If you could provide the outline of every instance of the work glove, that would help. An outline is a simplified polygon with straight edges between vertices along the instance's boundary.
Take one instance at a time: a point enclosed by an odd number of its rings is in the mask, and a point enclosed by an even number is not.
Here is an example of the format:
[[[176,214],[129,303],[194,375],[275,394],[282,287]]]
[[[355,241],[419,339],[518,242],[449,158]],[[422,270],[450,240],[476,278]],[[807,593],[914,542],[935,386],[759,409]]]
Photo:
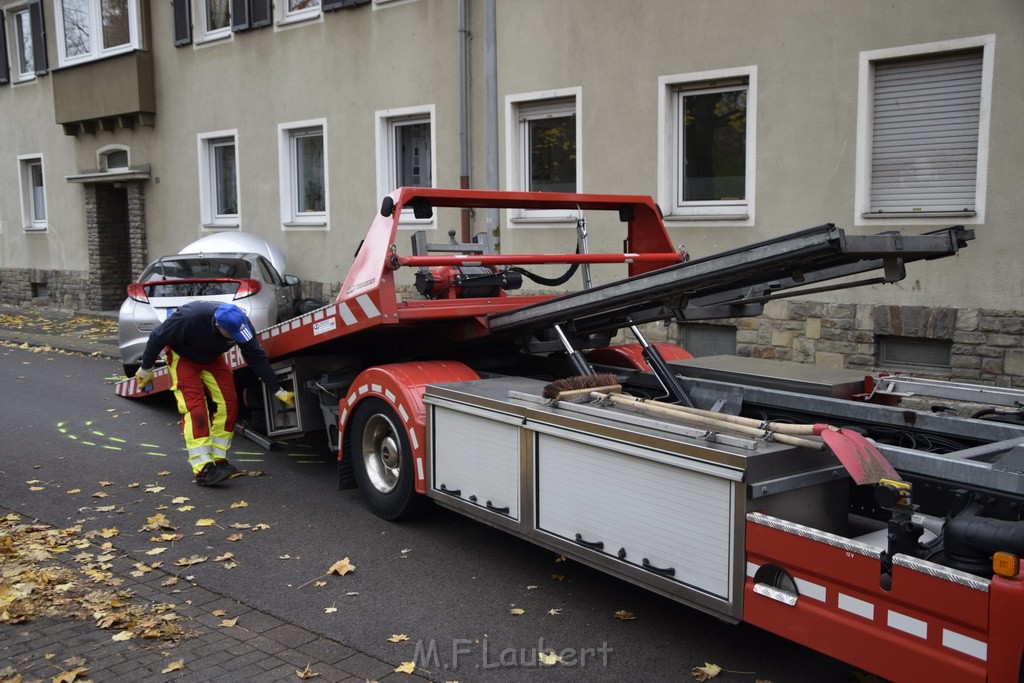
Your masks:
[[[294,409],[295,407],[294,396],[295,396],[294,392],[287,391],[283,388],[276,391],[274,395],[288,407]]]
[[[135,374],[135,378],[137,382],[137,386],[140,391],[144,391],[149,384],[153,381],[154,375],[154,371],[152,368],[146,369],[140,367]]]

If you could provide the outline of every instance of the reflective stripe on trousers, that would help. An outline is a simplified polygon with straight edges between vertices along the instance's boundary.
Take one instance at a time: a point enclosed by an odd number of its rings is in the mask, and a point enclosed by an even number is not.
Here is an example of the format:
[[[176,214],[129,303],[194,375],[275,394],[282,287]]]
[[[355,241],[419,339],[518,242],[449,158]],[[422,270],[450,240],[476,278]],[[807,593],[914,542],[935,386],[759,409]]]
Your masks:
[[[222,355],[206,364],[196,363],[168,350],[166,355],[178,410],[182,417],[181,424],[189,461],[194,474],[199,472],[206,464],[226,457],[232,438],[238,411],[233,375]],[[207,404],[207,394],[214,404],[214,412],[210,415]]]

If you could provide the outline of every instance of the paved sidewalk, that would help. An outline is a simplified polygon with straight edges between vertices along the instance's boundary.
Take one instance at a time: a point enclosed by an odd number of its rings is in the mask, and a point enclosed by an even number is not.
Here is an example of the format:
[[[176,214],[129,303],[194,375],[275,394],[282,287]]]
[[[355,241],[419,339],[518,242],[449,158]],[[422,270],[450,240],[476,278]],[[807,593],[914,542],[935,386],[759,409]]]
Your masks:
[[[79,528],[53,529],[0,508],[0,575],[16,577],[12,586],[0,590],[0,681],[81,681],[139,683],[190,681],[269,683],[310,679],[321,681],[424,681],[418,676],[395,672],[394,666],[206,589],[189,580],[186,569],[176,576],[160,569],[141,570],[145,564],[97,538],[85,539]],[[164,629],[168,635],[143,637],[145,630]],[[119,633],[132,636],[126,640],[115,640]]]
[[[97,538],[87,539],[73,528],[43,532],[64,539],[71,551],[34,548],[28,557],[32,560],[28,575],[39,581],[60,575],[60,583],[51,588],[72,592],[87,585],[93,602],[106,591],[135,610],[161,616],[181,627],[172,637],[113,639],[119,630],[101,627],[97,614],[80,603],[76,609],[43,610],[23,620],[8,610],[31,583],[14,579],[25,566],[25,557],[14,551],[20,535],[13,530],[35,522],[23,517],[14,522],[9,510],[0,507],[0,650],[0,683],[33,681],[154,683],[167,681],[266,682],[311,680],[328,682],[383,681],[426,681],[418,675],[395,672],[395,666],[207,589],[196,583],[157,568],[140,572],[140,560]],[[74,314],[47,310],[0,307],[0,343],[118,358],[116,315],[105,313]],[[96,557],[103,561],[97,570]]]

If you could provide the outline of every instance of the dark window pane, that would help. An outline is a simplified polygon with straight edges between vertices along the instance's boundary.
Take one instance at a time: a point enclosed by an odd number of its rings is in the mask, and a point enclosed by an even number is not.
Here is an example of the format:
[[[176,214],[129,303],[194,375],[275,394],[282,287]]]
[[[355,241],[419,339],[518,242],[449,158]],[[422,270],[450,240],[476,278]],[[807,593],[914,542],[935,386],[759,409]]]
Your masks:
[[[214,144],[213,150],[216,193],[216,215],[237,215],[237,189],[235,155],[235,145],[230,142]]]
[[[746,122],[746,89],[725,92],[684,95],[683,129],[684,171],[681,201],[740,200],[745,198]]]
[[[130,30],[128,0],[101,0],[101,9],[103,44],[103,48],[107,49],[127,44],[130,40]]]
[[[207,0],[207,30],[211,31],[227,27],[230,20],[228,0]]]
[[[90,53],[90,33],[88,0],[63,0],[62,5],[63,30],[65,47],[65,53],[69,58]]]
[[[298,200],[297,205],[299,212],[325,212],[324,163],[323,156],[323,134],[309,134],[297,137],[295,143]]]
[[[576,192],[576,132],[574,116],[564,116],[529,121],[529,191],[566,192]]]
[[[432,183],[431,172],[430,124],[425,122],[395,125],[396,166],[397,186],[411,186],[430,187]]]

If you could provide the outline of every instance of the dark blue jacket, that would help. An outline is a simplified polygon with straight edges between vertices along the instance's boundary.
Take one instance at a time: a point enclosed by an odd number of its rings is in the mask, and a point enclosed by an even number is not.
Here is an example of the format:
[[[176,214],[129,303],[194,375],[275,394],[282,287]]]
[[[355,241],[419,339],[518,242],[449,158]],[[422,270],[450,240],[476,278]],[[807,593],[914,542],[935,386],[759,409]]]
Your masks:
[[[220,306],[220,302],[202,301],[193,301],[179,308],[151,333],[140,363],[143,368],[152,368],[160,352],[166,347],[170,347],[174,352],[191,361],[202,364],[209,363],[229,350],[236,342],[222,335],[214,324],[214,311]],[[247,364],[274,393],[280,388],[280,384],[265,352],[254,337],[249,341],[238,345]]]

